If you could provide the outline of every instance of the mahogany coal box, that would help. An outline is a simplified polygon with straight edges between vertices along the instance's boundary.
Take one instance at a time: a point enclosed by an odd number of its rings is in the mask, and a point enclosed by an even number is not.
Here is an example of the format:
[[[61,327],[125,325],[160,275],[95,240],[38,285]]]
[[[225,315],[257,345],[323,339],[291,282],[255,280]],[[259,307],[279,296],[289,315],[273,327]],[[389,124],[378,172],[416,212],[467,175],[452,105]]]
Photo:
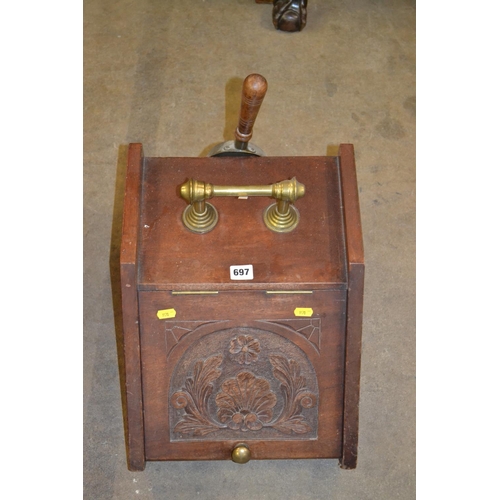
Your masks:
[[[362,237],[353,145],[340,144],[338,157],[244,157],[170,158],[144,157],[141,143],[129,146],[120,261],[126,398],[125,411],[128,469],[143,470],[147,461],[170,460],[231,460],[242,463],[252,459],[334,458],[346,469],[356,468],[364,263]]]

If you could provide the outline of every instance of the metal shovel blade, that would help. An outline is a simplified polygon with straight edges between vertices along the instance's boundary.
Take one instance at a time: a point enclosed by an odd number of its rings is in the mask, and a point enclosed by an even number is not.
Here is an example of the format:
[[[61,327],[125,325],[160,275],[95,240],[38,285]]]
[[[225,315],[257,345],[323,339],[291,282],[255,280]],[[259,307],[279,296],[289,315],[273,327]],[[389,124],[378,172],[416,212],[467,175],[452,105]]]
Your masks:
[[[238,148],[236,145],[236,141],[232,140],[216,145],[208,154],[209,157],[216,156],[216,157],[231,156],[265,156],[265,153],[258,147],[250,142],[246,144],[244,148]]]

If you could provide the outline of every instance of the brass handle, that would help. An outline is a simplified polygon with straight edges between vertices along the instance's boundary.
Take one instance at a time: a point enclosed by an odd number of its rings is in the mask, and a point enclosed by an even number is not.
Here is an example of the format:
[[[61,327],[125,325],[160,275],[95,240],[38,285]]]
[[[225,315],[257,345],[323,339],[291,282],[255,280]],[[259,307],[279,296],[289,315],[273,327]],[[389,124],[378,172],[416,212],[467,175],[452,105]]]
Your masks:
[[[214,206],[205,201],[214,197],[228,196],[234,197],[264,196],[273,198],[277,201],[264,211],[264,222],[269,229],[276,232],[290,232],[296,227],[299,221],[299,211],[293,206],[294,202],[305,195],[305,186],[294,178],[290,180],[286,180],[269,185],[231,186],[219,186],[192,179],[185,182],[180,189],[181,197],[189,203],[183,213],[182,218],[184,225],[193,232],[202,234],[208,232],[214,228],[218,220],[218,213]]]
[[[231,454],[231,459],[232,457],[233,462],[242,464],[246,463],[250,460],[251,456],[250,450],[246,444],[240,444],[234,448]]]

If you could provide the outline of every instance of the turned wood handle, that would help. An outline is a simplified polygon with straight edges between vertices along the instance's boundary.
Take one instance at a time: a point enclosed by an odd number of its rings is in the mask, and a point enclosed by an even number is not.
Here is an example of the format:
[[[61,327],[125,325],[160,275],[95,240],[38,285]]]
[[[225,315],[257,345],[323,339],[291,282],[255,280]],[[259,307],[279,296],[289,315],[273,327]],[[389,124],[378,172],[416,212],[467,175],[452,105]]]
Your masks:
[[[243,84],[239,123],[235,133],[235,139],[241,143],[245,144],[249,142],[252,136],[252,130],[261,105],[265,96],[267,89],[267,82],[265,78],[258,74],[252,74],[247,76]]]

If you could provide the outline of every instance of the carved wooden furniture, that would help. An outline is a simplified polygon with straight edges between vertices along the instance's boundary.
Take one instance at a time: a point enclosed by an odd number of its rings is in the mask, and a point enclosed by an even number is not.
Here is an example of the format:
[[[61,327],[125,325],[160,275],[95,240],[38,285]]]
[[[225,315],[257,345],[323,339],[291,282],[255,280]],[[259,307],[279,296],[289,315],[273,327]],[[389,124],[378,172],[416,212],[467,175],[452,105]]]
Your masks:
[[[147,460],[232,460],[243,463],[249,459],[338,458],[343,468],[356,467],[364,262],[353,145],[343,144],[337,157],[254,157],[168,158],[144,157],[141,144],[130,144],[124,207],[121,261],[128,463],[130,470],[143,470]],[[218,214],[216,223],[204,232],[191,229],[182,216],[188,206],[202,219],[209,197]],[[264,222],[269,205],[283,215],[293,205],[299,217],[293,228],[283,231]],[[303,190],[290,182],[294,177],[306,186]]]
[[[305,27],[307,20],[307,6],[308,0],[256,0],[256,3],[273,3],[272,20],[276,29],[289,32],[301,31]]]

